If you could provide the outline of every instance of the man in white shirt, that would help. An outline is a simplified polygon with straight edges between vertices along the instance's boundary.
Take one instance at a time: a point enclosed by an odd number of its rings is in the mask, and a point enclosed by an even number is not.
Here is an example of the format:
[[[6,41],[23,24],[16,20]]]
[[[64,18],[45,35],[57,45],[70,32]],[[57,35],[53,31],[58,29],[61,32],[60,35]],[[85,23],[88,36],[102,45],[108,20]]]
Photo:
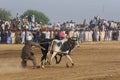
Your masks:
[[[45,35],[45,39],[50,39],[50,32],[51,31],[47,30]]]
[[[25,31],[22,31],[21,34],[21,39],[22,39],[21,43],[24,44],[25,42]]]

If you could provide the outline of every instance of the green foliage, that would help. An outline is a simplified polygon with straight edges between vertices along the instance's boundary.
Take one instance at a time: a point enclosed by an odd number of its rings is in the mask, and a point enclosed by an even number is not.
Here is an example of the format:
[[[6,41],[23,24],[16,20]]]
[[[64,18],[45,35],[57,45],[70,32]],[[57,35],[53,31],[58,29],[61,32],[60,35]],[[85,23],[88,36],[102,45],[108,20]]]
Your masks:
[[[7,10],[0,8],[0,19],[6,19],[7,20],[11,18],[11,12]]]
[[[22,16],[27,16],[34,15],[35,17],[35,21],[40,22],[44,23],[42,24],[47,24],[49,22],[49,18],[43,13],[35,10],[28,10],[24,12]]]

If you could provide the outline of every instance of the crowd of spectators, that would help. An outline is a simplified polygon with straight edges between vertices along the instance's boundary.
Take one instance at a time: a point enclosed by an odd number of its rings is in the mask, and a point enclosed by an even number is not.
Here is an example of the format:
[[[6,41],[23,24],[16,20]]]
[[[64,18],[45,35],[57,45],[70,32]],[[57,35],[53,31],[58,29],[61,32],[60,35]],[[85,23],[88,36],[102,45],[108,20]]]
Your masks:
[[[60,39],[66,36],[70,38],[75,38],[78,42],[78,44],[82,42],[95,41],[105,41],[120,40],[120,32],[119,27],[120,29],[120,23],[118,22],[112,21],[108,21],[99,17],[98,16],[93,18],[90,22],[87,22],[85,19],[84,22],[82,24],[78,24],[72,21],[73,20],[61,23],[60,22],[52,24],[48,24],[43,26],[42,24],[41,26],[41,22],[36,22],[35,19],[34,15],[28,16],[26,16],[22,18],[19,17],[19,15],[17,15],[16,18],[15,18],[11,20],[0,20],[0,43],[3,44],[24,44],[25,42],[25,37],[26,35],[26,39],[31,33],[32,39],[34,42],[38,42],[43,39],[42,38],[41,36],[43,36],[48,39],[53,39],[55,38]]]

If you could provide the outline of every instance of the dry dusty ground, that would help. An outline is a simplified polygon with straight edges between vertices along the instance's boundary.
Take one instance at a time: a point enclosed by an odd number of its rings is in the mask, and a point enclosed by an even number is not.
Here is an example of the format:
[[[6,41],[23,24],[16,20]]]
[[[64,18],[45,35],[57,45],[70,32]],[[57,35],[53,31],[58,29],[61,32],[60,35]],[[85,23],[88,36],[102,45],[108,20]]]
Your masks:
[[[20,61],[21,63],[21,57],[20,59],[21,51],[23,45],[8,45],[0,44],[0,80],[120,80],[120,42],[112,41],[114,42],[94,42],[82,43],[80,47],[75,49],[72,53],[71,58],[72,56],[74,63],[75,61],[75,66],[72,68],[66,68],[65,65],[65,57],[63,57],[62,62],[59,64],[55,64],[55,62],[54,61],[52,65],[46,67],[45,69],[31,69],[32,65],[31,61],[28,61],[28,67],[25,69],[21,68]],[[40,50],[37,48],[33,48],[34,53],[35,51],[35,55],[37,58],[37,63],[39,63],[41,55]]]

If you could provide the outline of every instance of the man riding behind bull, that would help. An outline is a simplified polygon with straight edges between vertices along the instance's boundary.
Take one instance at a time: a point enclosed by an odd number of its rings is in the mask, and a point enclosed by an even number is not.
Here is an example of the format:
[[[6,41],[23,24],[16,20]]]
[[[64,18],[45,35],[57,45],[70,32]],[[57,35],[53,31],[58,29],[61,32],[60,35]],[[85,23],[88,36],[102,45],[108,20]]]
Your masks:
[[[22,52],[21,56],[22,60],[21,65],[22,63],[22,67],[26,67],[27,66],[27,62],[28,60],[32,60],[34,66],[32,67],[35,68],[36,68],[36,59],[33,52],[32,51],[32,46],[35,46],[40,48],[44,50],[46,50],[44,48],[39,45],[39,43],[36,43],[32,41],[32,34],[30,34],[26,36],[26,41],[24,47],[22,48]]]

